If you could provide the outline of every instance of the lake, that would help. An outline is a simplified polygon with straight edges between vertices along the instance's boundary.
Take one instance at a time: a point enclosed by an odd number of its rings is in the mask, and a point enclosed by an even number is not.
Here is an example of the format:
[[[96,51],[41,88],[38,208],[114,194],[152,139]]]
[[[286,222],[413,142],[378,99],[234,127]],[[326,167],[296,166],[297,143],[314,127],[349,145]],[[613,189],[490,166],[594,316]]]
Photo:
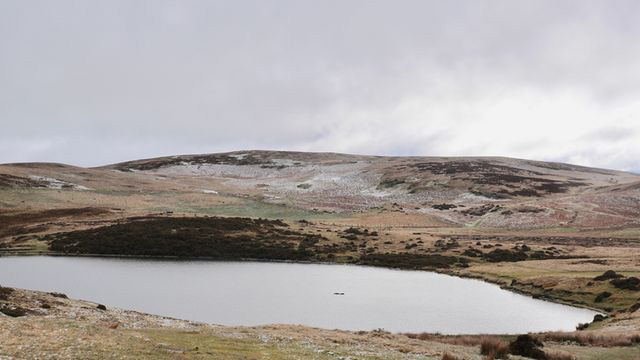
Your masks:
[[[370,330],[381,328],[394,332],[438,332],[446,334],[513,333],[559,330],[574,330],[577,324],[591,321],[597,312],[534,299],[504,290],[493,284],[429,272],[397,270],[362,266],[255,262],[182,261],[102,258],[33,256],[29,257],[0,257],[0,285],[37,290],[62,292],[73,298],[88,300],[111,306],[178,318],[225,325],[256,325],[277,323],[298,324],[329,329]]]

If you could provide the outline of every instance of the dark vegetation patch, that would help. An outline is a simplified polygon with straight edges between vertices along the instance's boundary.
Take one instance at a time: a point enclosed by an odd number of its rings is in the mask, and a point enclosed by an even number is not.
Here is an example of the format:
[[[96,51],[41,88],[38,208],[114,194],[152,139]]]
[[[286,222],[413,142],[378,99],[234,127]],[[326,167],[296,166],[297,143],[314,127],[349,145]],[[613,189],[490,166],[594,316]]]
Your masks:
[[[462,254],[463,256],[474,257],[481,257],[483,254],[483,252],[474,248],[467,248],[469,249],[465,249],[465,250]]]
[[[529,257],[526,252],[518,250],[499,249],[495,249],[490,252],[486,253],[482,255],[483,260],[490,262],[514,262],[527,260]]]
[[[359,263],[365,265],[387,267],[407,269],[428,269],[449,268],[453,266],[467,266],[467,260],[461,257],[430,254],[423,255],[402,253],[403,254],[393,254],[387,253],[385,254],[372,254],[366,255],[361,258]]]
[[[54,297],[59,298],[68,299],[68,296],[66,294],[62,293],[55,292],[51,292],[48,294]]]
[[[491,199],[499,200],[504,199],[508,199],[511,197],[507,194],[503,193],[498,193],[489,191],[485,191],[476,189],[472,190],[468,191],[474,195],[479,196],[480,196]]]
[[[434,245],[438,250],[442,251],[446,251],[452,249],[454,249],[460,247],[460,245],[456,239],[447,239],[447,242],[443,239],[438,239],[434,244]]]
[[[550,162],[546,162],[528,161],[529,164],[536,167],[549,169],[554,170],[574,171],[577,172],[592,173],[608,175],[614,175],[615,172],[602,169],[598,169],[581,166],[577,165],[573,165],[561,163]]]
[[[613,279],[622,278],[623,276],[624,275],[618,274],[612,270],[607,270],[601,275],[594,277],[594,280],[599,281],[604,281]]]
[[[115,168],[122,171],[139,170],[152,170],[168,166],[179,165],[185,163],[193,165],[219,164],[230,165],[260,165],[267,168],[284,168],[285,166],[274,163],[270,158],[268,154],[256,153],[249,153],[242,157],[238,156],[233,156],[229,154],[210,154],[187,156],[183,156],[163,158],[135,161],[122,163],[115,165]]]
[[[579,258],[577,256],[565,255],[558,255],[550,251],[533,250],[526,245],[519,245],[521,246],[516,246],[512,249],[507,249],[497,248],[489,252],[482,255],[482,259],[488,262],[513,262],[529,260],[565,259]]]
[[[345,230],[344,229],[344,233],[348,234],[366,236],[377,236],[379,235],[377,231],[373,231],[371,232],[367,229],[360,229],[355,227],[351,227]]]
[[[380,182],[378,186],[379,189],[388,188],[392,188],[394,187],[405,183],[405,181],[401,179],[389,178],[391,179],[385,179]]]
[[[546,174],[488,162],[479,160],[466,161],[428,162],[420,162],[406,165],[422,172],[426,172],[436,175],[448,175],[454,180],[461,180],[471,182],[478,185],[495,186],[500,186],[500,191],[488,191],[484,189],[474,189],[473,191],[490,198],[505,198],[511,196],[538,197],[544,194],[559,193],[565,193],[572,187],[584,186],[589,184],[577,181],[563,181],[544,178]]]
[[[530,189],[519,189],[521,190],[509,191],[505,190],[501,190],[500,193],[507,195],[517,196],[524,197],[540,197],[543,195],[538,192],[534,190]]]
[[[486,161],[473,160],[471,161],[455,161],[437,162],[433,161],[429,162],[421,162],[410,164],[408,166],[424,172],[429,172],[436,175],[458,175],[481,174],[487,173],[492,174],[510,174],[514,172],[525,172],[522,170],[503,165],[493,164]],[[534,175],[543,175],[542,173],[527,172]]]
[[[487,213],[496,212],[503,208],[499,205],[491,204],[486,204],[484,205],[463,210],[459,213],[466,215],[473,216],[483,216],[487,214]]]
[[[9,297],[14,291],[12,288],[9,288],[0,286],[0,300],[3,301],[7,301]]]
[[[600,314],[596,314],[594,317],[592,322],[599,322],[604,321],[607,317],[607,316]]]
[[[516,211],[520,213],[540,213],[546,211],[542,208],[535,207],[529,206],[523,206],[516,209]]]
[[[45,188],[48,186],[48,182],[38,180],[6,174],[0,174],[0,188]]]
[[[438,204],[432,205],[433,210],[434,209],[441,210],[448,210],[453,209],[458,207],[456,206],[458,205],[442,203],[444,204]]]
[[[636,277],[630,277],[626,278],[622,278],[610,280],[610,284],[619,289],[626,290],[636,291],[640,291],[640,279]]]
[[[550,245],[547,249],[552,250],[557,250],[554,245],[567,246],[598,247],[600,246],[611,247],[632,247],[636,248],[640,247],[640,239],[635,238],[605,237],[568,236],[523,236],[501,235],[473,235],[455,234],[455,238],[461,240],[479,241],[481,240],[508,243],[513,243],[524,242],[530,244]]]
[[[546,353],[540,349],[544,346],[542,342],[535,338],[530,335],[519,335],[509,346],[509,352],[514,355],[518,355],[523,356],[533,359],[544,360],[548,359]]]
[[[49,237],[51,250],[67,254],[89,254],[143,256],[200,257],[225,260],[250,259],[297,260],[309,260],[315,255],[317,242],[325,238],[317,234],[306,234],[290,230],[286,224],[279,220],[211,217],[207,218],[152,218],[93,229],[57,234]]]
[[[595,303],[600,303],[611,296],[612,296],[612,293],[605,291],[600,293],[599,293],[594,300]]]
[[[2,313],[8,316],[13,317],[21,317],[26,315],[28,311],[25,309],[18,306],[8,305],[10,304],[0,304],[0,313]]]
[[[632,313],[640,309],[640,302],[637,302],[631,306],[626,310],[627,312]]]

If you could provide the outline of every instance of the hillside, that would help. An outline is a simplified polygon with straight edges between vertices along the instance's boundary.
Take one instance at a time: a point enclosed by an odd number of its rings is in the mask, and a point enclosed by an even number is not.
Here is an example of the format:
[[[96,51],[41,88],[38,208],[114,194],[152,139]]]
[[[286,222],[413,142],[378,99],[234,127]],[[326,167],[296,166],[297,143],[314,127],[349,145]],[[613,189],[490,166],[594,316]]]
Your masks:
[[[49,195],[50,206],[65,202],[93,202],[100,207],[116,208],[134,212],[159,210],[193,213],[220,213],[217,208],[223,203],[227,205],[250,202],[265,210],[243,215],[271,217],[268,208],[277,213],[278,206],[284,206],[293,217],[296,212],[320,214],[365,214],[380,223],[396,224],[399,214],[408,216],[412,223],[433,226],[464,226],[510,228],[555,227],[603,228],[637,225],[640,220],[640,176],[624,172],[553,163],[505,158],[460,157],[456,158],[430,157],[396,157],[362,156],[341,154],[261,151],[243,151],[218,154],[176,156],[133,161],[89,169],[57,164],[30,163],[0,165],[0,186],[4,191],[33,189],[41,192],[54,189],[75,192],[64,195]],[[9,210],[21,207],[8,197],[0,201],[0,207]],[[173,199],[167,203],[158,198],[161,192]],[[126,193],[127,199],[117,198]]]

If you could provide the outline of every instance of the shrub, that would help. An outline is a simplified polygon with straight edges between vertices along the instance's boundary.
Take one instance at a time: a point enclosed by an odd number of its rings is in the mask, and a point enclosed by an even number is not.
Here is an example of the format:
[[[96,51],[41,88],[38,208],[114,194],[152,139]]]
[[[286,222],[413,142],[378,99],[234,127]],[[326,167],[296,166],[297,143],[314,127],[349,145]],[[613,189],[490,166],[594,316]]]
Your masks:
[[[510,353],[515,355],[519,355],[535,359],[542,360],[546,360],[547,358],[545,353],[540,348],[544,346],[541,341],[529,335],[519,335],[516,340],[511,343],[508,348]]]
[[[628,278],[624,278],[614,279],[610,281],[610,285],[611,284],[617,288],[635,291],[640,291],[640,279],[636,277],[630,277]]]
[[[499,339],[495,338],[484,338],[480,344],[480,353],[487,356],[492,357],[496,359],[507,359],[509,352],[509,345],[505,342]]]
[[[527,260],[528,256],[525,252],[521,251],[512,251],[504,249],[496,249],[488,253],[482,255],[483,259],[489,262],[514,262]]]
[[[628,312],[632,313],[640,309],[640,302],[633,304],[632,306],[627,309],[627,313]]]
[[[622,276],[622,275],[616,273],[615,271],[611,270],[607,270],[601,275],[595,277],[594,280],[601,281],[614,279],[623,277]]]
[[[8,288],[0,286],[0,300],[8,300],[9,295],[13,293],[14,290],[12,288]]]
[[[590,324],[588,323],[580,323],[576,326],[576,330],[580,330],[578,331],[584,330],[588,328]]]
[[[457,264],[463,264],[467,262],[466,259],[454,256],[435,255],[433,254],[428,255],[410,254],[406,253],[400,254],[394,254],[386,253],[384,254],[372,254],[361,257],[360,263],[364,265],[401,268],[408,269],[439,268],[448,268]]]
[[[595,303],[599,303],[603,301],[605,299],[611,296],[612,294],[612,293],[605,291],[600,293],[596,296],[596,297],[594,301]]]
[[[54,292],[52,292],[48,293],[54,297],[58,298],[62,298],[66,299],[68,298],[66,294]]]
[[[27,310],[17,306],[12,307],[8,306],[0,306],[0,313],[2,313],[8,316],[13,317],[19,317],[24,316],[27,314]]]
[[[442,356],[442,360],[460,360],[459,358],[447,352],[444,352]]]

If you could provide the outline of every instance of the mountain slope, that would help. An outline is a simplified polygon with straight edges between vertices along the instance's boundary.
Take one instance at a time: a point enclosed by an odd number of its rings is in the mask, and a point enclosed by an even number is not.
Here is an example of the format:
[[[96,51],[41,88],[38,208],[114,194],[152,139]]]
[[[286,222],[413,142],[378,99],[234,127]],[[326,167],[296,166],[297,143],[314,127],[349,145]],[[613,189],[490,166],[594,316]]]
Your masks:
[[[640,176],[624,172],[563,164],[498,157],[389,157],[340,154],[269,151],[240,151],[229,153],[175,156],[133,161],[88,169],[56,164],[14,164],[0,165],[0,187],[7,189],[27,188],[75,191],[74,199],[96,192],[102,197],[109,192],[134,194],[128,199],[109,199],[108,206],[127,209],[126,202],[133,204],[136,211],[158,209],[182,211],[176,203],[196,203],[204,212],[217,201],[238,204],[248,201],[317,213],[351,214],[364,213],[391,221],[399,216],[405,216],[420,224],[460,225],[486,227],[605,227],[637,224],[640,214]],[[165,202],[158,203],[152,197],[164,192]]]

